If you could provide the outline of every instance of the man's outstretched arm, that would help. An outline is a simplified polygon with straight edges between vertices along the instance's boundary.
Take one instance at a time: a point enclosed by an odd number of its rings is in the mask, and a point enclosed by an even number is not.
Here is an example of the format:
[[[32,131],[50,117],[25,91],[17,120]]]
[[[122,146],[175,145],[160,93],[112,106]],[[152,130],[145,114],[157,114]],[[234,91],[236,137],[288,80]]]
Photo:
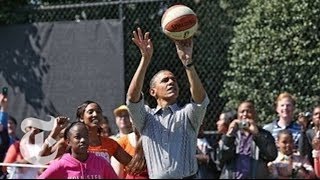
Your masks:
[[[133,31],[133,35],[134,37],[132,38],[133,42],[137,45],[140,50],[141,54],[141,59],[138,67],[132,79],[128,89],[127,95],[127,99],[131,102],[138,102],[140,99],[142,89],[145,76],[147,69],[148,66],[151,60],[153,52],[153,45],[150,37],[150,33],[148,32],[147,31],[144,35],[141,30],[142,29],[138,28],[137,31]]]

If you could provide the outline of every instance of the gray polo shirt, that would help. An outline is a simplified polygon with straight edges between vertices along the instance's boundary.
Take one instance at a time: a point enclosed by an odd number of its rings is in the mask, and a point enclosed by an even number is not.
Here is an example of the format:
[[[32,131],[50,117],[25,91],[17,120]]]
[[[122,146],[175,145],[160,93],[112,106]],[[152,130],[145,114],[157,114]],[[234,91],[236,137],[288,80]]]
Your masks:
[[[127,105],[134,124],[141,133],[141,136],[149,174],[149,178],[153,179],[166,178],[180,178],[192,175],[196,173],[198,168],[197,162],[195,157],[196,151],[196,145],[199,128],[204,118],[209,101],[207,96],[201,104],[196,104],[193,102],[187,104],[183,107],[179,107],[176,103],[164,109],[159,108],[161,107],[151,108],[144,104],[143,94],[140,102],[134,103],[127,101]]]

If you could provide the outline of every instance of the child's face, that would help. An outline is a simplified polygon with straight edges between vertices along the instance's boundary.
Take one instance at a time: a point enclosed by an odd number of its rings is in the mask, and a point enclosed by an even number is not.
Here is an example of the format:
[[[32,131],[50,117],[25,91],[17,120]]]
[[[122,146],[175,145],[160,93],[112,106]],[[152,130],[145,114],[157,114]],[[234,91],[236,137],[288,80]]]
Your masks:
[[[79,153],[77,154],[83,153],[87,153],[88,145],[89,147],[89,142],[88,131],[84,125],[75,125],[70,129],[69,136],[69,137],[67,141],[68,144],[71,148],[72,152]]]
[[[291,136],[287,134],[281,134],[279,137],[278,142],[277,140],[277,145],[279,149],[279,151],[286,155],[291,155],[293,152],[294,144],[293,140]]]

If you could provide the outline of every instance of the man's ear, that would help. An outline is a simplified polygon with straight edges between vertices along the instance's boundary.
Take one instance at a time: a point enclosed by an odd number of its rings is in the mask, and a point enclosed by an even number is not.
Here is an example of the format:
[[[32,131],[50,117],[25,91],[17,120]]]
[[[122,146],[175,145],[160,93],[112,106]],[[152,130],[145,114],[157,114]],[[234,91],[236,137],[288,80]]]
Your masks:
[[[68,146],[69,146],[70,142],[69,138],[68,140],[67,138],[65,141]]]
[[[156,93],[155,94],[155,89],[151,88],[149,90],[150,95],[154,97],[155,97]]]

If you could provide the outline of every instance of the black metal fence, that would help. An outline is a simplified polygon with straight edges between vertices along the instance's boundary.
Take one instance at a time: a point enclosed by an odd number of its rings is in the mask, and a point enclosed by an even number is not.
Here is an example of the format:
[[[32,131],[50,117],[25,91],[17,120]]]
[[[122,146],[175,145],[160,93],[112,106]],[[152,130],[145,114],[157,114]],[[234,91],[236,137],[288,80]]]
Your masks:
[[[170,6],[176,3],[182,3],[190,7],[197,13],[199,21],[199,29],[194,38],[194,56],[195,66],[203,82],[211,101],[205,118],[206,130],[213,130],[215,127],[215,121],[224,107],[226,100],[218,96],[222,88],[224,78],[222,73],[228,68],[227,57],[227,51],[232,35],[232,28],[235,23],[235,18],[225,4],[221,4],[222,1],[214,0],[210,1],[192,0],[176,1],[154,0],[139,0],[123,1],[119,0],[107,1],[100,1],[74,4],[61,4],[60,0],[53,4],[42,4],[38,1],[34,1],[27,7],[15,11],[16,15],[21,17],[15,23],[29,23],[59,21],[78,21],[100,19],[104,18],[109,19],[119,19],[123,21],[124,29],[125,69],[125,85],[127,89],[131,79],[138,65],[140,58],[140,52],[131,40],[133,30],[139,27],[150,32],[155,48],[154,57],[147,73],[146,82],[160,69],[168,69],[174,72],[177,76],[180,89],[180,99],[179,103],[183,104],[190,101],[190,95],[188,83],[184,69],[177,57],[174,45],[162,32],[160,26],[160,22],[163,12]],[[147,100],[150,105],[156,105],[154,101],[148,94],[148,83],[145,83],[144,90]]]

